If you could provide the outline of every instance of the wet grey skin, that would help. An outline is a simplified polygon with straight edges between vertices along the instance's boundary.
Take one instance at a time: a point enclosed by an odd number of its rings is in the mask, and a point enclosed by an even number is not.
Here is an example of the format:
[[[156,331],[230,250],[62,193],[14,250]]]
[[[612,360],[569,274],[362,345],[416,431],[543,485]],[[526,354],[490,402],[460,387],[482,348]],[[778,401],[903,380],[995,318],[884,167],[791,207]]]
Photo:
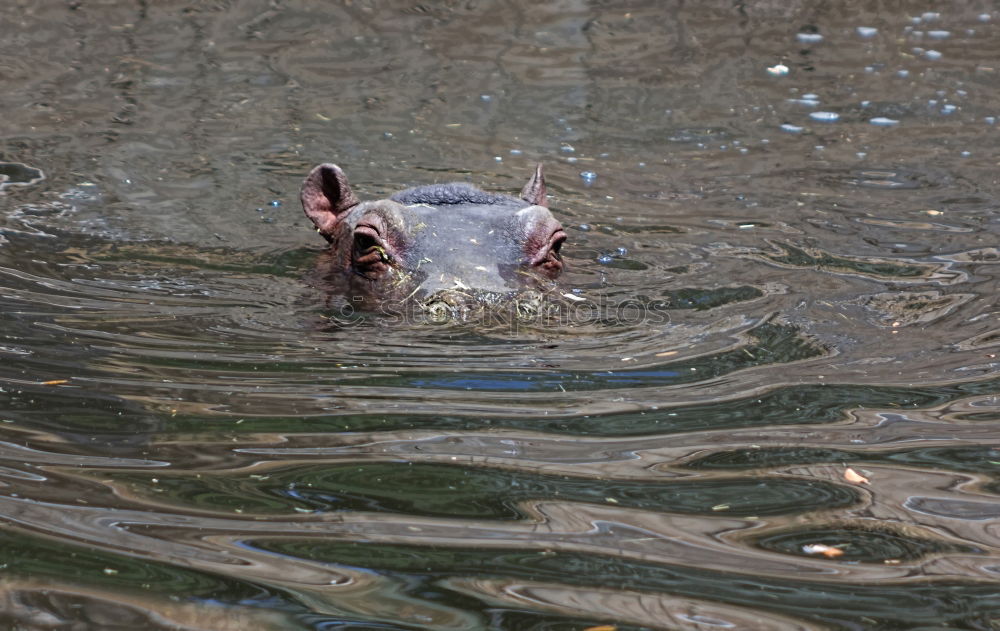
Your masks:
[[[542,168],[540,164],[518,197],[486,192],[465,183],[435,184],[408,189],[381,200],[360,201],[351,190],[344,172],[336,165],[327,163],[314,167],[303,183],[301,198],[304,211],[330,245],[322,267],[331,285],[367,309],[414,300],[436,315],[476,306],[486,306],[506,301],[527,289],[537,288],[556,278],[564,268],[560,251],[567,234],[548,209]]]

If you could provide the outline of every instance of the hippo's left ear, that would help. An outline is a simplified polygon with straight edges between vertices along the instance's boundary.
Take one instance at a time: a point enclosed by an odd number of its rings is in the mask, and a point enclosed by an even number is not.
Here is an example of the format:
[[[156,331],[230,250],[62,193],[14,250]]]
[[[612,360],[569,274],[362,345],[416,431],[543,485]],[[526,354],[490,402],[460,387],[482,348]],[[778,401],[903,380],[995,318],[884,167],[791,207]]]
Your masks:
[[[536,164],[535,172],[532,177],[522,190],[520,195],[521,199],[528,202],[533,205],[548,207],[542,164]]]
[[[329,241],[332,237],[333,230],[343,213],[360,203],[352,191],[344,173],[337,165],[326,163],[317,166],[310,172],[303,184],[300,195],[301,202],[305,213],[315,225],[318,232]]]

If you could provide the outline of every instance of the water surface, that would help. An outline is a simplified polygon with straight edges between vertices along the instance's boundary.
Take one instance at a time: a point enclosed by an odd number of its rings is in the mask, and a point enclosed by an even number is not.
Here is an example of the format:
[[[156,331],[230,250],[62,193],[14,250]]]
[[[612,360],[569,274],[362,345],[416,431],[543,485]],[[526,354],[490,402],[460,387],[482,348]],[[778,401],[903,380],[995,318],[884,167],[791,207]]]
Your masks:
[[[829,629],[993,629],[1000,623],[1000,370],[998,118],[1000,114],[1000,15],[990,3],[690,3],[584,1],[428,4],[243,0],[207,3],[44,0],[0,6],[0,112],[0,619],[10,628],[289,629]],[[428,321],[354,312],[316,285],[322,245],[297,206],[298,187],[311,166],[328,160],[342,165],[361,197],[379,197],[413,185],[457,180],[513,194],[540,161],[546,165],[551,207],[570,234],[560,292],[576,296],[556,318]]]

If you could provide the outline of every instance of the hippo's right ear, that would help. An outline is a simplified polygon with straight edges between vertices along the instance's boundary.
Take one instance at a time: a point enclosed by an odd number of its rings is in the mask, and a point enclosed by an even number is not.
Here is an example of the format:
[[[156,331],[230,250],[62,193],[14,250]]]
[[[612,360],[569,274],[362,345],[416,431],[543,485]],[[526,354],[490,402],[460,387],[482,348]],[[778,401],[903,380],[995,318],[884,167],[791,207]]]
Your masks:
[[[547,197],[542,164],[538,163],[532,177],[522,190],[520,195],[521,199],[528,202],[533,205],[548,207]]]
[[[332,238],[333,230],[343,214],[351,208],[357,205],[359,201],[350,188],[346,176],[338,166],[328,163],[317,166],[310,172],[303,184],[300,195],[304,212],[315,225],[318,232],[328,240]]]

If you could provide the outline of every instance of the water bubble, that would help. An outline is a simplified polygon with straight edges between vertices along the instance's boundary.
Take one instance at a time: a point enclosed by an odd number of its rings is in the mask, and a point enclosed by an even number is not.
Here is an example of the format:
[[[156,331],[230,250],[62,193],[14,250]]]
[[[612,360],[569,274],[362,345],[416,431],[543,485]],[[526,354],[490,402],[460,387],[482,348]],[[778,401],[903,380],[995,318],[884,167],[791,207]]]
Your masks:
[[[597,179],[597,174],[591,171],[584,171],[580,173],[580,176],[584,181],[588,185],[593,183]]]
[[[924,53],[925,51],[926,50],[920,47],[912,47],[911,52],[915,55],[920,55]]]
[[[783,64],[779,64],[767,68],[767,72],[773,76],[786,76],[789,72],[789,68]]]
[[[858,157],[860,159],[864,159],[867,155],[867,153],[865,152],[856,152],[856,157]]]
[[[963,151],[960,153],[961,157],[965,157],[966,158],[971,156],[971,152],[966,150],[967,151]]]
[[[573,153],[575,152],[575,148],[569,144],[565,144],[560,147],[560,151],[564,153]]]
[[[282,206],[282,202],[279,200],[271,200],[273,201],[269,202],[269,206],[274,207],[278,207]]]
[[[638,165],[640,167],[645,167],[646,165],[646,163],[644,162],[639,162]]]
[[[871,103],[870,100],[864,100],[860,102],[860,104],[862,108],[866,108],[870,106]]]
[[[615,260],[611,255],[607,254],[602,254],[597,257],[597,262],[606,265],[611,263]]]
[[[815,107],[819,105],[819,101],[812,99],[800,98],[802,99],[788,99],[789,104],[790,103],[802,105],[808,107]]]
[[[963,96],[966,96],[968,94],[966,90],[958,89],[957,88],[956,93],[957,95],[965,97]]]
[[[749,150],[747,148],[743,147],[742,146],[739,150],[739,153],[744,154],[750,153],[749,152]]]
[[[939,100],[935,99],[929,99],[928,101],[928,105],[933,106],[937,104]]]
[[[760,140],[760,143],[765,145],[768,144],[769,144],[770,140],[766,138],[764,138]]]
[[[941,52],[934,50],[928,50],[923,54],[926,58],[933,61],[941,59],[943,55]]]
[[[813,93],[809,93],[802,95],[802,98],[808,100],[818,100],[819,96],[817,94]]]
[[[494,159],[497,162],[502,162],[503,160],[504,159],[500,156],[495,156]]]
[[[871,27],[860,26],[856,28],[857,34],[863,38],[869,38],[873,37],[877,34],[878,30],[877,28]]]
[[[991,19],[991,15],[987,13],[984,13],[979,15],[977,19],[981,22],[989,22]]]
[[[875,70],[874,66],[864,66],[864,72],[869,73],[873,73],[876,71]]]
[[[995,124],[996,120],[996,117],[992,116],[988,116],[984,118],[984,120],[987,124],[991,125]]]
[[[838,121],[841,116],[835,112],[821,111],[811,112],[808,116],[815,121],[831,123]]]
[[[932,30],[927,32],[928,37],[935,39],[945,39],[950,37],[951,33],[946,30]]]
[[[921,17],[917,16],[918,17],[913,17],[909,18],[912,24],[920,24],[921,22]]]
[[[393,138],[393,134],[391,132],[385,131],[387,132],[383,132],[383,138],[388,139],[389,139]]]
[[[591,230],[591,226],[589,224],[583,223],[585,224],[579,224],[578,229],[582,231],[587,232]]]
[[[902,69],[897,71],[897,76],[904,78],[909,76],[909,71],[904,69]]]
[[[878,126],[896,126],[899,122],[898,120],[892,119],[885,117],[877,117],[870,119],[869,123]]]
[[[616,248],[616,253],[618,257],[626,257],[628,254],[628,249],[624,247],[620,247]]]
[[[599,154],[599,157],[602,158],[609,158],[610,156],[610,154],[606,152]]]
[[[934,21],[940,17],[940,12],[924,12],[921,16],[922,19],[927,22]]]
[[[953,104],[946,104],[942,106],[941,111],[942,114],[950,114],[956,112],[957,106]]]
[[[259,208],[256,208],[256,211],[260,213],[263,213],[265,209],[261,207],[257,207]]]
[[[565,160],[569,163],[575,163],[579,160],[575,157],[569,157]]]
[[[781,130],[787,133],[791,133],[795,134],[803,132],[803,127],[794,125],[793,124],[785,123],[780,126]]]
[[[519,149],[512,149],[508,152],[512,155],[522,155],[523,151]]]
[[[806,44],[813,44],[821,42],[823,39],[822,35],[818,33],[799,33],[795,36],[799,42]]]

